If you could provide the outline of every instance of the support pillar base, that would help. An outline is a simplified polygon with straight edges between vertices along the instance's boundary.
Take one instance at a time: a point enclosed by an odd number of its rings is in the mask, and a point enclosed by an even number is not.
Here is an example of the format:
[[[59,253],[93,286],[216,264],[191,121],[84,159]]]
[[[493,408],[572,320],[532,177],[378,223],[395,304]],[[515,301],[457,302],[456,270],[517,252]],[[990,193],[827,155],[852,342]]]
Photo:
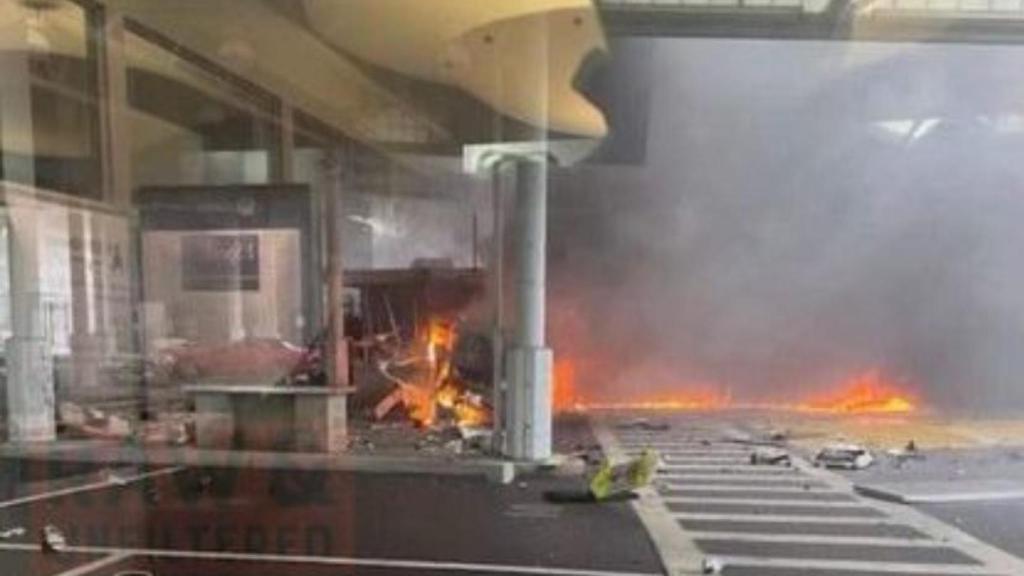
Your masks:
[[[8,362],[7,389],[7,400],[8,440],[15,443],[52,441],[56,439],[56,431],[53,362],[47,348],[47,341],[43,338],[11,337],[6,344]]]
[[[541,461],[550,458],[552,451],[551,424],[552,420],[551,387],[553,360],[552,350],[545,347],[514,347],[508,350],[506,361],[509,379],[506,428],[508,436],[506,443],[507,456],[519,460]]]

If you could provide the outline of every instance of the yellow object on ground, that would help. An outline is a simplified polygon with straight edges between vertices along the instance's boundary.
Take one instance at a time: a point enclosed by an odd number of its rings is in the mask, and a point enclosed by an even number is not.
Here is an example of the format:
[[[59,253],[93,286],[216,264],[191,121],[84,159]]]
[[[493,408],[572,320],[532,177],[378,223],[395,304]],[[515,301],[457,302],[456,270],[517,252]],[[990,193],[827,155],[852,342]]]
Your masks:
[[[658,452],[651,450],[644,450],[639,456],[623,463],[613,465],[610,461],[605,461],[590,481],[589,490],[594,499],[600,501],[613,496],[627,494],[645,486],[650,483],[656,471],[659,460]]]

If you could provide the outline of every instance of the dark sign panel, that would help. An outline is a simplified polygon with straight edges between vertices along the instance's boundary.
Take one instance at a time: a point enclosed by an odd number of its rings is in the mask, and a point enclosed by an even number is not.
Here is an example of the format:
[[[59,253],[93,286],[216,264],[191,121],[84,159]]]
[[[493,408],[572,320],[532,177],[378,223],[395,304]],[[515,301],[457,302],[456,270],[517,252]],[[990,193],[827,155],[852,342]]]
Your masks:
[[[183,236],[181,240],[182,270],[182,289],[192,291],[258,291],[260,287],[259,237],[255,234],[192,234]]]

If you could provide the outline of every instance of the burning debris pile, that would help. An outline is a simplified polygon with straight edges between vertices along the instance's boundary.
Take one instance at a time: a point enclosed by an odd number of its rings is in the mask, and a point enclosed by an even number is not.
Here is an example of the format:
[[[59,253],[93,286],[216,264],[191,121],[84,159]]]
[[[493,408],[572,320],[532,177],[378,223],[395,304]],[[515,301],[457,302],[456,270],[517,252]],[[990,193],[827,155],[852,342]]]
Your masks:
[[[376,421],[384,420],[401,409],[416,426],[425,429],[457,429],[462,439],[479,441],[481,437],[488,434],[493,410],[480,390],[481,386],[463,373],[456,365],[455,354],[459,338],[454,321],[436,318],[430,321],[421,338],[394,347],[377,365],[378,370],[392,385],[391,391],[375,404],[372,415]]]

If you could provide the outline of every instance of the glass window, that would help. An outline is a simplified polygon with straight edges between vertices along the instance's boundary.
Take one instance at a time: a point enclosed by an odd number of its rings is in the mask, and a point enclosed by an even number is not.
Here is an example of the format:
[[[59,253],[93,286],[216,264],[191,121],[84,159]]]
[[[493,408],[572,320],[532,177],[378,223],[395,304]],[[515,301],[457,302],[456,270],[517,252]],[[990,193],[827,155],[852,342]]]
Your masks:
[[[279,106],[276,99],[258,88],[215,67],[202,57],[176,44],[172,40],[141,25],[129,22],[125,43],[130,118],[132,171],[134,186],[209,184],[263,184],[275,179],[279,169],[280,133],[277,117]]]
[[[95,35],[98,11],[69,0],[56,0],[45,2],[17,2],[8,0],[0,3],[0,156],[0,179],[79,196],[100,197],[99,118],[98,114],[97,81],[98,62]]]

